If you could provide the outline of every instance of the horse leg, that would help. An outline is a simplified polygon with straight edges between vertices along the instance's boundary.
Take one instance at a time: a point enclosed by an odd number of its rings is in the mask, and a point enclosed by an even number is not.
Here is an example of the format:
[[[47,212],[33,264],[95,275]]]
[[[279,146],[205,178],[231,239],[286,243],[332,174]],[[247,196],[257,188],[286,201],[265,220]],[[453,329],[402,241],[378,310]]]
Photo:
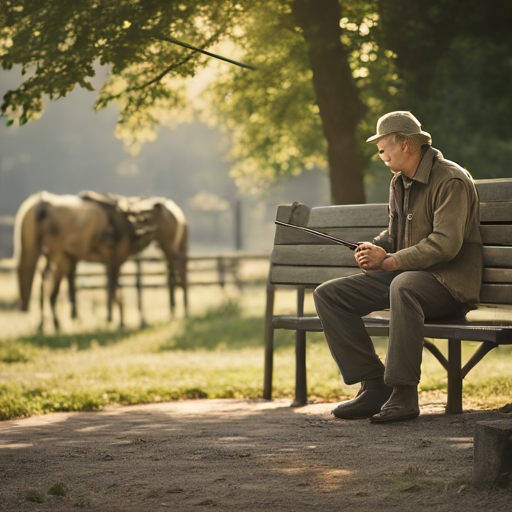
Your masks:
[[[124,320],[122,299],[122,295],[121,291],[118,286],[118,278],[120,269],[120,265],[116,264],[112,264],[107,266],[108,285],[108,302],[107,306],[108,312],[108,321],[111,322],[112,320],[112,305],[115,300],[119,306],[120,316],[120,328],[124,328]]]
[[[38,327],[38,331],[41,335],[43,333],[44,321],[44,282],[48,275],[50,268],[49,262],[48,261],[45,267],[41,274],[40,297],[40,323]]]
[[[142,285],[142,263],[140,260],[136,260],[137,275],[136,276],[136,284],[137,292],[138,306],[140,321],[140,328],[142,329],[148,326],[145,320],[143,312],[142,299],[143,286]]]
[[[175,298],[175,294],[176,274],[175,270],[174,257],[169,257],[167,266],[168,270],[168,282],[170,302],[170,306],[171,316],[174,317],[175,315],[175,307],[176,303]]]
[[[52,284],[50,298],[50,303],[53,316],[54,324],[56,331],[58,331],[60,326],[56,311],[56,302],[61,282],[63,277],[72,273],[75,266],[74,261],[65,254],[61,254],[59,260],[52,262],[49,266]]]
[[[76,268],[76,264],[73,264],[71,270],[67,275],[68,282],[69,298],[71,305],[71,319],[77,319],[76,296],[76,285],[75,280]]]
[[[116,301],[118,305],[120,314],[120,328],[123,329],[124,327],[124,307],[122,299],[122,289],[118,286],[117,285],[116,292]]]
[[[55,270],[53,271],[52,288],[50,296],[50,301],[51,309],[53,317],[54,325],[57,332],[60,326],[58,318],[56,312],[56,301],[62,277],[61,273]]]

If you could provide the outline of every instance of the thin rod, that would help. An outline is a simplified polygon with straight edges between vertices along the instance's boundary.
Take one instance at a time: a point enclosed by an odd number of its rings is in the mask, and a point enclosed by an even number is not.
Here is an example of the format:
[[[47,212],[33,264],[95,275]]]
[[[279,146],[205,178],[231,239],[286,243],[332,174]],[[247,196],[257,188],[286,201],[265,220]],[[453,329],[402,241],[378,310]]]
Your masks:
[[[347,247],[352,250],[354,250],[361,244],[357,243],[348,242],[339,238],[334,237],[325,233],[300,226],[295,225],[282,222],[276,220],[275,223],[282,226],[290,227],[315,235],[321,237],[326,238],[339,244]]]

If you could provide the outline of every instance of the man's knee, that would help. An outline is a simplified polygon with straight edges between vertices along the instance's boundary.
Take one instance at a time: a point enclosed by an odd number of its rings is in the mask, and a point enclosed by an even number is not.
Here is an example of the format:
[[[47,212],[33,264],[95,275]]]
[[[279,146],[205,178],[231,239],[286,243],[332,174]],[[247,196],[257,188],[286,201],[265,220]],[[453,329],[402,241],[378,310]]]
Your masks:
[[[392,282],[390,288],[390,303],[392,308],[394,303],[394,305],[406,303],[417,303],[421,292],[420,288],[422,284],[418,282],[417,276],[417,272],[413,271],[408,272],[404,272],[396,277]]]
[[[317,304],[325,302],[330,299],[331,295],[330,287],[330,283],[329,282],[325,282],[317,287],[313,292],[313,296],[315,304]]]
[[[357,294],[354,289],[353,283],[351,283],[351,278],[339,278],[324,283],[315,289],[313,295],[317,312],[333,309],[339,311],[344,310],[351,313],[355,311],[355,305],[357,302]]]
[[[391,282],[390,289],[390,294],[401,294],[406,293],[411,290],[414,290],[415,286],[414,281],[414,271],[408,271],[400,274]]]

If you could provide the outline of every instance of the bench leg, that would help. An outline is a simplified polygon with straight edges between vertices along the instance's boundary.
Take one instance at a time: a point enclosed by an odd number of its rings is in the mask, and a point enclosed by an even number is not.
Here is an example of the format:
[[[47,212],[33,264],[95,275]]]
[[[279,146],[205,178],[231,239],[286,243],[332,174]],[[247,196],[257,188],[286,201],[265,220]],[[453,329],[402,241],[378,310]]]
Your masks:
[[[307,404],[307,394],[306,361],[306,331],[296,331],[296,395],[294,400],[291,405],[293,407],[299,407]]]
[[[275,289],[270,283],[267,287],[267,296],[265,320],[265,330],[264,334],[265,342],[264,371],[264,386],[263,395],[264,399],[270,400],[272,396],[273,360],[274,336],[274,329],[272,323],[273,309],[274,305]]]
[[[461,340],[457,339],[448,339],[448,393],[446,411],[447,414],[460,414],[463,412],[462,403],[462,397],[463,381],[461,363]]]

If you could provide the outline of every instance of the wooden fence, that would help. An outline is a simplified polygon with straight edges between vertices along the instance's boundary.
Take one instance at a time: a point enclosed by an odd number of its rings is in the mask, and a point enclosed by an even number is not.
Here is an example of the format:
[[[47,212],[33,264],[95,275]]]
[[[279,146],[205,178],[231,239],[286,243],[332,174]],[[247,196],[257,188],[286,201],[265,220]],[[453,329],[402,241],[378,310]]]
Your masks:
[[[269,260],[269,253],[250,253],[239,252],[235,253],[194,255],[189,255],[187,259],[187,280],[189,286],[219,285],[223,287],[229,283],[240,285],[239,271],[241,262],[251,260]],[[166,265],[166,260],[162,257],[153,257],[142,256],[130,258],[127,263],[133,262],[136,267],[135,271],[121,269],[119,286],[123,287],[150,288],[167,287],[173,276],[169,276],[167,269],[163,270],[150,270],[144,269],[144,263],[158,263]],[[77,288],[84,289],[95,289],[104,288],[106,284],[90,284],[80,283],[80,279],[105,276],[104,272],[81,272],[76,273],[77,283]],[[191,275],[208,273],[217,275],[215,279],[197,281],[190,279]],[[157,283],[150,283],[144,282],[144,277],[166,277],[165,282]],[[196,266],[201,262],[205,262],[211,264],[204,267]],[[136,278],[131,282],[124,278]]]
[[[188,286],[220,285],[222,287],[229,283],[239,286],[242,282],[239,275],[240,265],[243,261],[258,260],[269,260],[269,253],[261,253],[232,252],[234,253],[189,255],[187,261],[187,276]],[[170,282],[175,277],[168,274],[165,258],[157,256],[137,256],[129,259],[123,266],[119,277],[119,287],[136,287],[140,296],[143,288],[155,288],[168,287]],[[101,289],[106,287],[106,277],[103,264],[88,264],[88,266],[96,265],[99,271],[81,271],[79,266],[76,276],[76,289]],[[0,265],[0,273],[10,273],[15,271],[14,265]],[[214,276],[212,279],[195,280],[190,278],[196,274]],[[150,269],[144,268],[146,263],[155,264],[160,264],[161,269]],[[148,282],[148,278],[157,278],[159,277],[166,278],[156,282]],[[90,283],[94,278],[101,279],[102,283]],[[126,268],[134,265],[136,270],[127,270]]]

